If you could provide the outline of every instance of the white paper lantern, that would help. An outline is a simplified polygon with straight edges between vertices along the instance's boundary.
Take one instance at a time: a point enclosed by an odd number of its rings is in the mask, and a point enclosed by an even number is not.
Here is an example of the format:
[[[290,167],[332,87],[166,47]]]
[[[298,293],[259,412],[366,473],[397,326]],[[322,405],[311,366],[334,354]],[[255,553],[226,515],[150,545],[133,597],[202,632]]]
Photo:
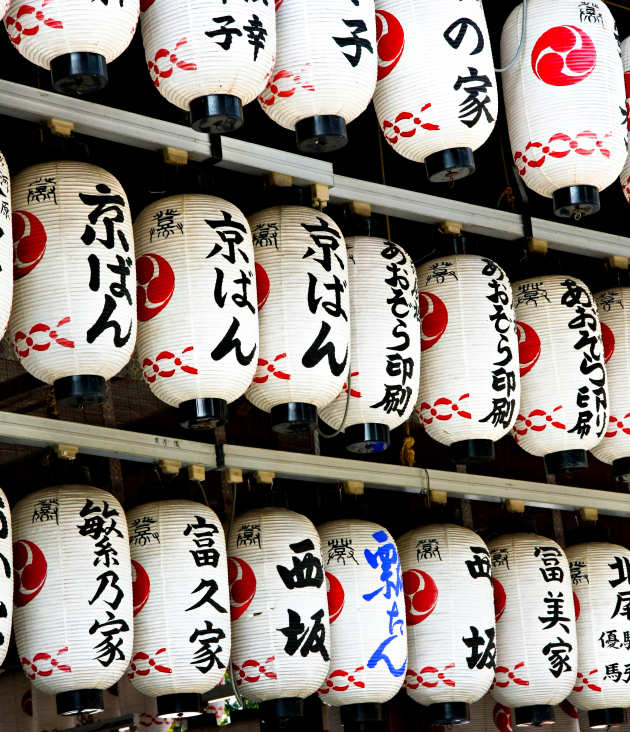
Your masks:
[[[9,4],[10,0],[1,0],[0,5],[0,19],[3,19],[6,14]]]
[[[337,431],[343,423],[348,449],[353,452],[379,452],[389,447],[390,431],[404,423],[411,414],[417,398],[420,373],[420,335],[417,279],[412,260],[402,248],[390,241],[369,237],[354,237],[347,240],[350,302],[351,351],[350,364],[351,380],[348,394],[348,383],[334,401],[322,410],[321,418]]]
[[[621,50],[624,78],[625,96],[626,100],[625,104],[626,112],[630,114],[630,36],[621,43]],[[620,175],[620,181],[624,195],[630,204],[630,154],[626,157],[626,161]],[[630,115],[628,118],[628,130],[630,130]]]
[[[85,94],[103,89],[107,83],[107,64],[122,54],[131,42],[138,22],[140,0],[124,0],[86,3],[81,0],[34,0],[30,3],[25,3],[21,0],[10,0],[4,22],[10,40],[16,50],[32,63],[51,71],[53,85],[56,91],[67,94]]]
[[[110,493],[90,486],[70,485],[43,489],[23,498],[13,509],[15,592],[14,628],[18,653],[25,673],[34,686],[47,694],[57,694],[57,713],[67,714],[99,712],[103,709],[103,690],[114,684],[123,674],[130,660],[133,638],[131,571],[126,520],[122,507]]]
[[[623,708],[630,707],[630,688],[624,679],[630,679],[630,665],[627,658],[630,639],[628,624],[630,613],[630,551],[623,546],[597,541],[575,544],[567,549],[576,607],[579,656],[577,679],[569,700],[579,709],[587,710],[590,727],[616,726],[623,723]]]
[[[494,457],[494,443],[510,431],[517,416],[520,392],[516,338],[510,284],[504,271],[490,259],[471,255],[453,255],[430,261],[418,268],[418,281],[420,295],[422,366],[419,396],[415,411],[420,423],[432,438],[451,447],[452,456],[458,463],[488,460]]]
[[[134,230],[137,247],[138,357],[145,381],[155,396],[170,405],[179,407],[187,427],[218,426],[228,418],[228,404],[240,397],[251,383],[257,367],[258,325],[254,256],[250,230],[246,218],[234,205],[221,199],[204,195],[177,195],[158,201],[145,208],[136,221]]]
[[[495,646],[495,623],[489,552],[481,537],[469,529],[450,524],[432,524],[408,532],[398,540],[403,573],[408,634],[409,663],[405,681],[406,692],[414,701],[429,707],[428,713],[432,723],[445,725],[465,723],[469,717],[468,705],[480,700],[489,689],[494,676]]]
[[[552,706],[564,700],[572,690],[578,669],[578,655],[574,605],[567,557],[555,541],[532,533],[515,533],[498,537],[487,543],[491,553],[496,619],[496,660],[495,677],[491,693],[494,699],[500,703],[515,708],[515,725],[546,724],[554,718]]]
[[[521,385],[521,403],[513,434],[519,445],[530,454],[544,457],[547,471],[554,474],[564,469],[588,467],[586,451],[596,446],[604,435],[608,422],[608,394],[600,325],[593,296],[580,279],[560,275],[546,275],[516,282],[513,287],[519,345]]]
[[[447,182],[470,175],[475,169],[473,152],[485,142],[494,128],[498,110],[498,93],[488,29],[482,5],[478,0],[433,3],[428,0],[376,0],[379,68],[374,104],[380,128],[391,147],[404,157],[417,162],[424,162],[429,179],[434,182]]]
[[[36,728],[33,716],[33,702],[30,683],[21,671],[5,671],[0,677],[0,707],[2,711],[2,717],[0,721],[0,732],[35,732]]]
[[[4,493],[0,488],[0,665],[4,662],[10,643],[12,623],[15,571],[13,564],[12,537],[11,514],[9,508],[9,501]]]
[[[13,261],[11,204],[11,185],[8,168],[4,156],[0,152],[0,338],[5,334],[11,311],[13,291],[13,275],[12,271]]]
[[[277,30],[277,50],[275,66],[259,99],[261,106],[270,118],[286,129],[295,130],[297,145],[301,151],[314,154],[331,152],[344,146],[347,141],[346,125],[360,115],[368,105],[374,92],[377,74],[376,29],[374,0],[354,0],[350,3],[337,0],[320,0],[316,3],[307,3],[302,0],[284,0],[276,4]]]
[[[320,698],[325,704],[335,706],[381,704],[392,698],[402,688],[407,667],[407,640],[404,610],[404,599],[400,559],[394,541],[388,531],[377,524],[359,520],[336,520],[324,524],[318,529],[321,542],[328,592],[328,605],[330,620],[330,668],[327,680],[319,690]]]
[[[26,370],[38,379],[55,386],[57,401],[77,404],[101,402],[105,395],[105,380],[114,376],[128,363],[134,348],[136,335],[135,270],[132,222],[126,195],[118,181],[106,170],[84,163],[64,161],[40,164],[24,170],[13,179],[14,265],[14,299],[9,331],[17,356]]]
[[[559,216],[585,215],[599,211],[599,192],[611,184],[619,175],[626,158],[627,133],[623,73],[614,19],[603,0],[591,0],[587,3],[576,0],[528,0],[525,40],[517,60],[503,75],[503,87],[510,139],[515,164],[525,184],[540,195],[553,198],[554,212]],[[511,13],[504,26],[501,41],[502,66],[507,65],[516,53],[521,40],[522,8],[520,4]]]
[[[327,585],[322,564],[319,534],[307,517],[282,508],[262,508],[249,511],[236,518],[231,528],[228,545],[232,630],[232,666],[237,688],[244,698],[257,702],[276,700],[295,714],[299,714],[300,701],[323,687],[328,676],[330,652],[329,618],[327,596]]]
[[[144,504],[130,511],[128,518],[132,562],[134,573],[134,645],[129,677],[135,687],[143,694],[157,697],[158,715],[186,717],[200,714],[203,709],[201,695],[216,685],[224,675],[230,656],[229,596],[224,532],[216,514],[205,505],[190,501],[172,500]]]
[[[169,102],[190,113],[192,127],[214,134],[229,134],[243,124],[242,107],[252,101],[264,90],[273,70],[276,48],[276,22],[273,2],[265,2],[252,5],[241,2],[221,0],[143,0],[141,27],[148,69],[154,85]]]
[[[348,373],[350,336],[347,253],[343,235],[333,220],[320,211],[298,206],[284,206],[266,209],[249,218],[253,238],[256,271],[260,334],[258,369],[246,396],[254,405],[271,414],[273,429],[281,433],[315,429],[317,411],[331,402],[342,390]]]

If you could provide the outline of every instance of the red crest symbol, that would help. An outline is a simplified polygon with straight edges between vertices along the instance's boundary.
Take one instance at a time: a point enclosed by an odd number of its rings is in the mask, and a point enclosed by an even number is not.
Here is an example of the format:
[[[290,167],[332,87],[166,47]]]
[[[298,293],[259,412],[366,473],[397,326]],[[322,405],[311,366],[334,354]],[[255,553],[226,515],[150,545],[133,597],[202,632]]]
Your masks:
[[[146,254],[137,259],[137,299],[138,317],[140,321],[147,321],[159,314],[168,304],[173,294],[175,285],[175,277],[171,266],[165,258],[156,254]]]
[[[427,350],[437,343],[440,339],[445,331],[448,324],[448,311],[443,301],[433,293],[424,291],[419,293],[420,312],[421,320],[421,351]]]
[[[575,615],[576,621],[579,619],[581,608],[579,600],[575,592],[573,592],[573,598]]]
[[[345,594],[341,582],[331,573],[327,571],[325,574],[327,582],[327,594],[329,614],[329,622],[332,624],[339,616],[343,610],[345,599]]]
[[[496,728],[500,732],[513,732],[513,729],[510,708],[497,703],[494,707],[492,715],[494,724]]]
[[[31,272],[41,260],[45,252],[47,236],[44,226],[37,216],[28,211],[17,210],[12,213],[12,227],[14,247],[14,279],[19,279]]]
[[[267,273],[263,266],[256,262],[255,265],[255,270],[257,294],[257,300],[258,312],[262,309],[268,298],[270,290],[270,281]]]
[[[131,560],[132,574],[133,611],[134,618],[144,607],[149,598],[150,590],[150,582],[149,575],[141,564],[135,560]]]
[[[438,598],[438,589],[436,584],[432,577],[425,571],[417,569],[405,571],[402,576],[405,595],[406,616],[408,625],[415,625],[421,622],[428,617],[434,610],[436,606]]]
[[[534,46],[531,57],[532,68],[535,75],[544,83],[555,86],[565,86],[577,83],[589,76],[596,66],[596,48],[590,37],[580,28],[571,25],[555,26],[541,35]]]
[[[376,17],[377,44],[378,64],[378,80],[385,78],[395,67],[402,56],[404,49],[405,36],[403,27],[399,20],[390,12],[383,10],[376,10]]]
[[[506,601],[506,594],[504,588],[501,583],[497,578],[493,577],[492,579],[492,583],[494,595],[495,621],[499,621],[505,609]]]
[[[607,363],[614,354],[615,346],[615,339],[613,331],[609,326],[602,322],[601,326],[602,337],[603,343],[605,364]]]
[[[520,376],[522,377],[528,373],[535,365],[539,359],[541,352],[541,344],[539,336],[533,327],[521,321],[517,321],[516,326],[518,339],[518,343],[520,367]]]
[[[243,615],[251,603],[255,595],[256,589],[256,578],[254,572],[248,563],[242,559],[237,557],[229,557],[228,562],[228,577],[230,592],[231,620],[235,621]]]
[[[44,555],[40,548],[33,542],[22,538],[13,544],[14,574],[14,604],[18,607],[24,607],[39,594],[45,583],[47,575],[47,563]]]

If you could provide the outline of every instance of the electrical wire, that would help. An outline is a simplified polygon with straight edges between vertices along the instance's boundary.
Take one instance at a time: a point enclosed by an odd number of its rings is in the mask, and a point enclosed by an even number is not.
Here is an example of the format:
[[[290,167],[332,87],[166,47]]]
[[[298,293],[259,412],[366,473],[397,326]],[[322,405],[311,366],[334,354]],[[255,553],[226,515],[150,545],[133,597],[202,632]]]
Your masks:
[[[347,385],[347,391],[346,402],[343,417],[339,429],[329,434],[322,432],[321,428],[318,428],[318,432],[320,436],[326,439],[334,438],[343,432],[348,414],[351,395],[351,378],[350,367],[349,369],[346,383]]]
[[[495,68],[495,72],[502,73],[508,70],[512,67],[519,57],[525,41],[527,18],[527,0],[522,0],[521,38],[518,47],[513,57],[505,67],[501,68]]]

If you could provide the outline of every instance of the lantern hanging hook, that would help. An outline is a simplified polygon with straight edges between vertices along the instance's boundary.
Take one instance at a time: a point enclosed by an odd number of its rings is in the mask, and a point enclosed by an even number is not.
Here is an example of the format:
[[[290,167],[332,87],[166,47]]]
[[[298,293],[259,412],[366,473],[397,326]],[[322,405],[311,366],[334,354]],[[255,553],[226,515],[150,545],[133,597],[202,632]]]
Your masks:
[[[513,57],[506,66],[499,68],[495,68],[495,72],[502,73],[508,70],[512,67],[519,57],[525,41],[527,20],[527,0],[522,0],[521,32],[519,44],[517,49]]]

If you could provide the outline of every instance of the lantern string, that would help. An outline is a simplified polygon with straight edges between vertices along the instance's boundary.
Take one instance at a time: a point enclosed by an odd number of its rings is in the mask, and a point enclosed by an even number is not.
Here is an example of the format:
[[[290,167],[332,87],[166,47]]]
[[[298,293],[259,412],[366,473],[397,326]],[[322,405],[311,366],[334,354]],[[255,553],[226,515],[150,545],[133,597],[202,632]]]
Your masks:
[[[318,432],[321,437],[327,439],[334,438],[343,432],[348,414],[351,395],[351,384],[352,380],[351,373],[351,366],[349,366],[346,382],[347,387],[346,400],[343,417],[339,428],[334,432],[327,434],[322,431],[320,427],[318,427]]]
[[[519,44],[514,56],[506,66],[501,68],[495,68],[495,72],[502,73],[508,70],[512,67],[519,57],[525,41],[527,20],[527,0],[522,0],[522,9],[521,34]]]
[[[230,654],[229,667],[229,675],[230,685],[234,695],[240,708],[244,708],[243,700],[237,688],[234,672],[234,667],[231,655]],[[232,493],[233,491],[231,513],[229,519],[227,534],[229,538],[235,518],[237,498],[237,483],[232,483]]]

